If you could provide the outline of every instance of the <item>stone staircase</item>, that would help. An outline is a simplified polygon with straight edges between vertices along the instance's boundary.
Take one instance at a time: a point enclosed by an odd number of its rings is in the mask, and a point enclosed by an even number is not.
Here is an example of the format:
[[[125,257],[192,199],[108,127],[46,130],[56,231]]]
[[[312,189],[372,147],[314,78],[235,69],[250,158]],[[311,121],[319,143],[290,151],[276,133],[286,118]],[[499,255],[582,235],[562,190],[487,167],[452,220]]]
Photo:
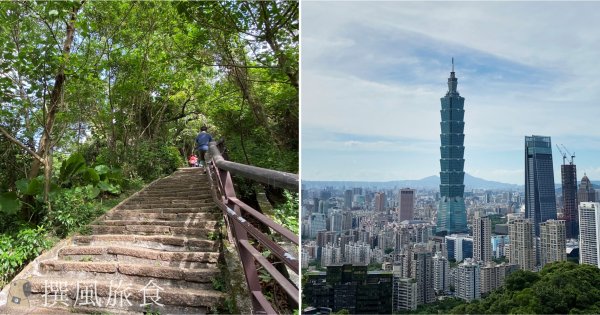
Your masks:
[[[179,170],[172,175],[154,182],[126,200],[89,225],[89,235],[79,235],[63,241],[29,265],[15,280],[21,279],[28,283],[30,294],[23,301],[29,304],[28,309],[20,302],[21,313],[76,312],[111,313],[156,313],[199,314],[218,311],[225,299],[225,294],[214,289],[214,281],[223,283],[218,263],[221,246],[217,236],[221,216],[220,211],[214,204],[207,178],[198,167]],[[15,306],[8,294],[8,306]]]

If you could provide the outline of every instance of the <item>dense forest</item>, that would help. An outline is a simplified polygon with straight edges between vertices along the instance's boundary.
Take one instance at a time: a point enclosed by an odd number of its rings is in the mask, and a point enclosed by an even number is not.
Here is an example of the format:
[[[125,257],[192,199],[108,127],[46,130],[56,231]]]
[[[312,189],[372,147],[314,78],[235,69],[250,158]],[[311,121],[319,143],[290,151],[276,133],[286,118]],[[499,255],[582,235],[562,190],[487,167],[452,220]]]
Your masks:
[[[570,262],[558,262],[546,265],[539,273],[520,270],[508,276],[504,286],[493,292],[483,299],[454,307],[450,312],[454,314],[596,314],[600,313],[600,290],[597,285],[600,281],[600,269],[591,265],[580,265]]]
[[[53,240],[73,233],[115,204],[127,194],[185,164],[194,147],[194,139],[201,126],[207,126],[214,139],[223,139],[230,159],[237,162],[294,173],[298,172],[298,3],[281,1],[265,2],[186,2],[72,1],[50,2],[9,1],[0,3],[0,169],[0,287],[42,250],[51,245]],[[297,223],[297,194],[267,189],[267,196],[274,206],[280,222]],[[262,188],[246,183],[237,188],[250,204]]]

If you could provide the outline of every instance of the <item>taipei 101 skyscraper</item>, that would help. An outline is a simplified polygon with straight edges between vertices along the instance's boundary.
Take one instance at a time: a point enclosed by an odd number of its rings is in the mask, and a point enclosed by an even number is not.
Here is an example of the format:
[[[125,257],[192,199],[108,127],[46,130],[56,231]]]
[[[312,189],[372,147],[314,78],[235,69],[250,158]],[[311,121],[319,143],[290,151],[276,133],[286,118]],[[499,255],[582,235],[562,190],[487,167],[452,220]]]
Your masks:
[[[466,212],[464,200],[464,130],[464,98],[460,96],[457,90],[457,79],[455,76],[453,58],[452,60],[452,71],[448,80],[448,91],[445,96],[441,99],[441,144],[440,148],[441,154],[440,164],[441,168],[440,175],[440,195],[441,199],[438,206],[437,219],[436,234],[449,234],[454,233],[467,232],[467,225]]]

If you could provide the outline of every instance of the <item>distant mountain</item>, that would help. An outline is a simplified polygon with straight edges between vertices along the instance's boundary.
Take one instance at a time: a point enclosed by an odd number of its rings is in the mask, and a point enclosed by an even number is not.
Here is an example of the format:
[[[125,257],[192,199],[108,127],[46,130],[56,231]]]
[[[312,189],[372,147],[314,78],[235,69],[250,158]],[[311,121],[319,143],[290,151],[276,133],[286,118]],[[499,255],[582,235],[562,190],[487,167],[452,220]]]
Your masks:
[[[337,188],[344,187],[350,188],[353,187],[369,187],[385,189],[408,187],[418,189],[439,189],[440,180],[439,176],[431,176],[416,180],[401,180],[381,182],[367,181],[316,181],[302,180],[302,186],[306,188],[331,187]],[[465,185],[467,189],[481,189],[504,190],[517,190],[522,189],[522,185],[509,184],[495,181],[490,181],[465,174]]]

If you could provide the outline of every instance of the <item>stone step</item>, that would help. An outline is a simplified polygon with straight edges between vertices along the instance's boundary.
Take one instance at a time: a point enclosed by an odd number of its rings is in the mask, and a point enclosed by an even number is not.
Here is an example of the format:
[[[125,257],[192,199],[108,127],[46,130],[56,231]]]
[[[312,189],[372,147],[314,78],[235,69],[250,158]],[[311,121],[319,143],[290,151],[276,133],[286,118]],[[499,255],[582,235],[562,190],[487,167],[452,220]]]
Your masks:
[[[162,196],[142,195],[138,195],[131,198],[127,202],[140,202],[157,201],[161,202],[170,201],[191,201],[189,202],[198,201],[205,201],[212,200],[212,196],[197,195],[184,197],[178,196]]]
[[[208,237],[211,232],[215,231],[215,227],[211,229],[207,228],[175,227],[160,225],[136,225],[118,226],[96,225],[89,225],[92,231],[92,234],[125,234],[148,235],[179,235],[194,236],[202,238]]]
[[[69,311],[73,308],[89,311],[104,312],[108,309],[128,313],[134,312],[143,313],[156,309],[159,313],[193,313],[204,314],[217,308],[224,301],[226,294],[213,290],[172,288],[158,280],[154,280],[143,285],[113,282],[96,280],[91,282],[80,281],[76,279],[60,278],[44,278],[37,277],[29,279],[32,295],[27,298],[33,307],[44,307],[44,302],[48,302],[46,307],[53,310],[62,308]],[[164,306],[160,306],[153,302],[152,298]],[[81,305],[92,301],[96,304]],[[63,295],[58,293],[59,284]],[[47,301],[43,298],[47,293]],[[145,303],[151,303],[147,306],[141,304]],[[66,306],[60,303],[64,301]]]
[[[184,227],[199,228],[214,229],[217,227],[218,221],[213,220],[197,219],[182,221],[184,220],[176,221],[154,220],[105,220],[97,223],[98,225],[117,226],[142,225],[154,225],[176,227]]]
[[[172,196],[176,196],[179,194],[184,195],[184,197],[189,197],[201,195],[203,196],[212,197],[212,191],[209,189],[200,188],[202,189],[191,189],[187,190],[177,189],[153,189],[140,191],[136,196],[154,196],[159,195]]]
[[[109,213],[111,215],[115,213],[137,214],[144,213],[174,214],[213,214],[220,213],[220,211],[217,207],[213,206],[197,207],[191,208],[177,207],[169,206],[171,207],[166,207],[146,208],[142,207],[138,208],[117,208],[113,211]]]
[[[105,220],[136,220],[141,221],[158,220],[181,221],[192,221],[196,220],[215,221],[222,217],[222,213],[205,212],[164,213],[157,209],[139,209],[143,211],[135,210],[121,210],[115,211],[106,215]]]
[[[210,251],[206,252],[189,251],[183,252],[174,252],[141,248],[118,246],[68,246],[60,249],[58,253],[59,258],[71,257],[72,261],[80,261],[80,259],[90,259],[93,261],[103,260],[107,261],[111,260],[122,261],[124,257],[130,257],[143,259],[142,261],[153,264],[158,261],[166,262],[172,267],[171,263],[176,261],[185,263],[217,263],[219,257],[219,253]]]
[[[207,252],[218,251],[219,245],[217,241],[189,237],[158,235],[108,235],[73,236],[73,244],[78,245],[104,246],[108,245],[113,246],[121,245],[126,246],[135,246],[139,248],[143,248],[178,252],[197,251]]]
[[[163,279],[197,283],[211,283],[211,279],[219,275],[220,271],[216,266],[211,268],[201,269],[194,269],[164,266],[158,264],[151,266],[140,264],[113,262],[75,261],[56,260],[49,260],[40,263],[40,269],[44,274],[49,275],[58,273],[61,277],[68,278],[103,280],[129,280],[135,283],[144,283],[152,279],[162,280]],[[177,282],[179,286],[185,283]]]
[[[141,203],[135,202],[128,202],[120,205],[117,209],[146,209],[177,208],[206,209],[215,208],[213,202],[207,201],[200,201],[191,203],[178,202],[145,202]]]

